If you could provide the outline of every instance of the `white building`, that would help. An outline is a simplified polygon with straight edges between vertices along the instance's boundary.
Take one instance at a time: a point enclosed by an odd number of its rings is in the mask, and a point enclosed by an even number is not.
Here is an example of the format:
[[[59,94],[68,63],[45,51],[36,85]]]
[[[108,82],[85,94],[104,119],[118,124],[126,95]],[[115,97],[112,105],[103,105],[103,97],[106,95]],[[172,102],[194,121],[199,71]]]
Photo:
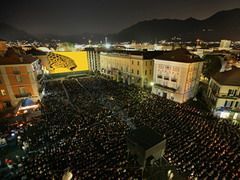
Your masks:
[[[211,79],[209,83],[208,91],[207,93],[209,102],[211,106],[215,116],[222,118],[229,119],[240,120],[240,68],[233,67],[231,71],[220,72],[214,75]]]
[[[230,50],[231,48],[230,49],[231,43],[231,41],[229,40],[221,40],[219,48],[219,50]]]
[[[168,99],[181,103],[185,102],[191,98],[195,97],[197,92],[201,73],[202,72],[203,62],[198,56],[191,54],[185,49],[178,49],[178,50],[167,52],[155,59],[154,60],[154,71],[153,80],[154,84],[152,92]]]

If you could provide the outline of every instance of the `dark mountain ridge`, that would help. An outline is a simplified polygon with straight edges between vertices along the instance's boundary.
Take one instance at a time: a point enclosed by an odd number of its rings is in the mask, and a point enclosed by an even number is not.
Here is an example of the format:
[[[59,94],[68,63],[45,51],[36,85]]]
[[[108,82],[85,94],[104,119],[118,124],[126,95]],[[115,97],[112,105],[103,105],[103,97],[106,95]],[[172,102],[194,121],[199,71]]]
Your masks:
[[[240,9],[232,9],[234,10],[223,11],[219,12],[208,18],[203,20],[193,19],[195,18],[189,18],[184,20],[170,19],[162,19],[160,20],[156,19],[144,21],[138,23],[134,25],[119,32],[119,33],[114,37],[121,41],[129,41],[133,40],[142,41],[152,41],[156,39],[160,40],[165,39],[169,40],[173,37],[178,37],[185,41],[190,40],[195,40],[198,38],[208,41],[214,40],[227,39],[236,40],[240,40]]]
[[[109,41],[114,42],[132,41],[143,42],[154,42],[157,40],[170,40],[174,37],[180,38],[183,41],[194,41],[199,38],[205,41],[218,41],[222,39],[240,40],[240,8],[229,10],[221,11],[208,18],[201,20],[196,19],[191,17],[187,19],[183,20],[173,19],[156,19],[139,22],[115,34],[110,34],[106,35],[94,33],[84,33],[77,35],[60,35],[62,36],[45,34],[39,35],[32,35],[26,32],[4,23],[0,23],[0,38],[8,40],[33,40],[48,41],[52,39],[58,39],[64,41],[68,41],[82,43],[88,43],[88,40],[92,40],[92,42],[97,42],[104,41],[105,36],[107,36]]]

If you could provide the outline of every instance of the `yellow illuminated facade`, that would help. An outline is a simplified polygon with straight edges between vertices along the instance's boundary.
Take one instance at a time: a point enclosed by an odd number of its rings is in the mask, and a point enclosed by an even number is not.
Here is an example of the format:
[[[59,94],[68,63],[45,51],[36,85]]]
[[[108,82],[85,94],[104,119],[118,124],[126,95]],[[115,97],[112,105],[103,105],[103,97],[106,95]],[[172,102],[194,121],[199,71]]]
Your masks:
[[[89,70],[87,56],[87,52],[85,51],[80,51],[76,52],[54,52],[48,53],[47,58],[46,57],[47,62],[42,62],[43,66],[45,66],[45,70],[50,74],[65,73],[78,72],[87,71]]]
[[[151,85],[153,73],[153,60],[151,59],[144,59],[142,55],[133,55],[117,53],[101,53],[100,56],[100,66],[101,74],[102,74],[110,78],[119,82],[130,84],[128,85],[133,84],[142,87],[150,87]]]

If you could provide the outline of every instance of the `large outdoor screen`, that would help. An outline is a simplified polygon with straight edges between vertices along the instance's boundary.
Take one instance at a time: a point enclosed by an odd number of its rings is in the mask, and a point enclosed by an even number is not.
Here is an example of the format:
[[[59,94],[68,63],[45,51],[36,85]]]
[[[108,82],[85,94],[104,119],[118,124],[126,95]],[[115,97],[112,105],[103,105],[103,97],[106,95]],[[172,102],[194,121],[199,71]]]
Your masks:
[[[74,72],[87,71],[88,69],[87,53],[85,51],[82,51],[78,52],[52,52],[48,53],[47,57],[47,61],[46,68],[49,73],[49,74],[62,73]]]

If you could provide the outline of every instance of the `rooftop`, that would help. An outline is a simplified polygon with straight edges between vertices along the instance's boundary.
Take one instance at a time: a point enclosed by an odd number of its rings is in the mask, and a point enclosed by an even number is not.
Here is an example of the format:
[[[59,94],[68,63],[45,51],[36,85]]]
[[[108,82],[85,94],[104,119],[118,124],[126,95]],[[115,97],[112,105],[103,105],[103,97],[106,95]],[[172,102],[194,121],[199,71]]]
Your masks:
[[[110,54],[108,55],[120,54],[118,55],[128,56],[132,55],[133,56],[140,56],[144,57],[141,59],[147,59],[145,60],[153,59],[158,56],[164,53],[162,52],[164,51],[144,51],[146,50],[140,51],[134,51],[118,50],[112,50],[110,51],[105,51],[103,52]]]
[[[30,50],[26,51],[27,54],[32,54],[30,55],[36,56],[47,55],[47,53],[34,48],[33,48]]]
[[[21,54],[21,52],[17,52],[13,49],[9,48],[6,53],[3,57],[0,57],[0,65],[7,65],[24,64],[30,64],[36,60],[37,59],[30,55]]]
[[[157,133],[153,130],[147,127],[143,127],[132,131],[128,136],[128,139],[133,142],[144,148],[146,150],[156,145],[164,140],[163,136]]]
[[[223,72],[219,72],[214,75],[213,78],[215,80],[220,84],[223,85],[236,86],[240,86],[240,68],[232,67],[232,70]]]
[[[203,61],[199,56],[192,54],[187,50],[185,49],[176,49],[178,50],[168,51],[170,52],[165,52],[161,55],[156,57],[155,59],[158,60],[172,61],[177,62],[187,63],[191,63]]]

